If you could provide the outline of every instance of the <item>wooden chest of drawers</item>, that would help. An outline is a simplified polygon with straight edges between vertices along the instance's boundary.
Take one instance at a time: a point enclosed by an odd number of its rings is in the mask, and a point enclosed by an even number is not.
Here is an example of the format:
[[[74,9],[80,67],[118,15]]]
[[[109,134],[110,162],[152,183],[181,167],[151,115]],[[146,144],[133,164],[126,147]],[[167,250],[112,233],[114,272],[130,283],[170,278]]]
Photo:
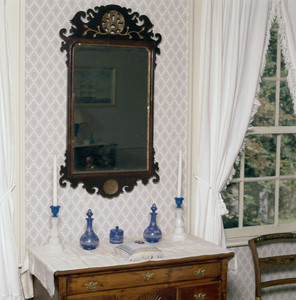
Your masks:
[[[228,258],[233,256],[233,253],[221,253],[223,254],[207,255],[177,259],[163,260],[108,267],[83,269],[64,271],[55,271],[55,277],[56,293],[54,297],[50,297],[46,290],[42,287],[37,278],[34,278],[34,287],[35,295],[34,300],[45,300],[49,299],[68,300],[72,299],[81,300],[192,300],[227,300],[227,268]]]

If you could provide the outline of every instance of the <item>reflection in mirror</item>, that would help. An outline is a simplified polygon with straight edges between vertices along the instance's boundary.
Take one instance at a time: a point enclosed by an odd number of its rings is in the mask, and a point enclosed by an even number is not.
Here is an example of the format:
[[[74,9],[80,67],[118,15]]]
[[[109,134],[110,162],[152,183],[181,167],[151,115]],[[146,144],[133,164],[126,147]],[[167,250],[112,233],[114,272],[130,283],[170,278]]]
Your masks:
[[[73,148],[74,156],[74,172],[101,172],[112,170],[120,171],[135,170],[147,170],[149,165],[148,156],[149,144],[147,131],[149,130],[148,121],[148,113],[150,94],[149,96],[150,64],[149,49],[142,47],[92,45],[79,43],[74,48],[74,81],[73,88],[74,115],[73,122],[75,127]]]
[[[75,189],[80,182],[90,194],[96,193],[109,198],[114,197],[125,191],[131,191],[140,179],[145,186],[151,177],[154,183],[159,182],[158,163],[154,161],[153,136],[153,111],[155,55],[160,53],[158,46],[161,41],[161,34],[154,34],[152,30],[153,26],[148,17],[116,5],[108,5],[77,12],[71,21],[72,25],[68,36],[65,29],[60,29],[60,35],[63,40],[61,50],[67,52],[68,79],[68,110],[67,147],[65,165],[61,167],[60,185],[65,187],[68,180]]]

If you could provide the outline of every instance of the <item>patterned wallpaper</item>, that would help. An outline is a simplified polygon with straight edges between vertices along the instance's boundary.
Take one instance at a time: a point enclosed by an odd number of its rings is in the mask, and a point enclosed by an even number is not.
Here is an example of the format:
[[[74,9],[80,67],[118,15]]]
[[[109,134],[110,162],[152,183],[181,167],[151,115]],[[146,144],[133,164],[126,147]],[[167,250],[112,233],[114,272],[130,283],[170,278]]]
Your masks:
[[[101,239],[107,239],[110,229],[117,225],[124,229],[126,236],[140,236],[149,223],[151,206],[154,202],[158,208],[157,222],[164,234],[170,233],[174,229],[175,209],[174,199],[176,195],[178,158],[179,148],[183,153],[183,188],[185,200],[184,210],[186,207],[186,183],[187,135],[188,78],[189,28],[189,0],[148,0],[117,0],[115,4],[121,5],[148,16],[154,25],[154,32],[158,32],[164,37],[160,45],[161,55],[157,57],[157,66],[155,76],[155,116],[154,145],[160,169],[160,182],[156,184],[150,182],[146,187],[139,182],[132,192],[123,194],[117,198],[109,200],[97,195],[89,195],[80,186],[74,190],[67,185],[67,188],[58,188],[58,201],[61,206],[59,217],[60,238],[63,243],[77,242],[85,229],[86,211],[91,208],[94,214],[94,230]],[[26,0],[26,36],[25,41],[26,61],[25,94],[26,140],[25,144],[26,228],[26,246],[44,245],[47,241],[50,227],[50,208],[52,197],[52,168],[54,156],[57,157],[58,165],[63,165],[66,146],[66,106],[67,102],[66,85],[66,53],[60,52],[61,40],[58,33],[61,28],[70,29],[70,20],[77,11],[109,4],[109,1],[57,0]]]
[[[160,166],[160,183],[143,186],[140,182],[133,192],[124,194],[112,200],[108,200],[96,195],[89,195],[80,186],[76,189],[66,188],[58,188],[58,200],[61,207],[59,215],[59,230],[62,243],[76,243],[84,230],[86,214],[89,207],[94,211],[94,230],[101,239],[107,239],[110,229],[118,225],[125,230],[125,236],[140,236],[148,225],[150,208],[154,202],[158,207],[157,223],[165,235],[170,233],[174,228],[175,210],[174,198],[176,193],[178,154],[180,148],[183,153],[183,188],[186,208],[186,184],[187,140],[188,81],[189,33],[190,29],[189,18],[189,0],[116,0],[116,4],[132,8],[132,10],[148,16],[155,25],[154,31],[161,33],[163,39],[160,45],[161,55],[157,57],[157,67],[155,77],[155,120],[154,143],[157,160]],[[100,5],[111,4],[107,1],[59,0],[26,0],[26,35],[25,39],[26,63],[25,95],[26,139],[25,147],[26,167],[25,175],[26,227],[26,246],[44,245],[47,241],[50,227],[50,207],[52,200],[52,168],[54,155],[59,165],[63,165],[66,146],[66,76],[65,53],[59,52],[61,41],[58,33],[61,28],[69,28],[69,21],[78,10],[84,10]],[[251,254],[248,247],[232,248],[236,255],[238,266],[237,273],[229,272],[228,281],[228,299],[236,300],[240,299],[245,300],[254,299],[254,274]],[[296,300],[295,290],[289,293],[269,294],[266,299]]]

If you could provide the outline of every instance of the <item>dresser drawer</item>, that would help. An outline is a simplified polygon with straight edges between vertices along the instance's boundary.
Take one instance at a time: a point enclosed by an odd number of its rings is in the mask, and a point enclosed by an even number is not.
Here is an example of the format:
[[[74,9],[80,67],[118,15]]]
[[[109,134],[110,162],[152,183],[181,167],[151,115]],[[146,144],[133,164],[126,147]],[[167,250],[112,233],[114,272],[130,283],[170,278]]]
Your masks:
[[[68,276],[68,294],[75,294],[107,290],[114,289],[118,289],[141,286],[148,286],[154,284],[178,282],[208,278],[214,278],[220,276],[221,272],[221,267],[220,263],[216,262],[214,263],[210,263],[194,265],[190,265],[161,268],[155,268],[139,270],[121,271],[119,272],[95,274],[86,276]]]
[[[180,294],[179,300],[217,300],[221,299],[221,287],[219,282],[216,283],[201,285],[192,286],[182,287],[179,288],[179,296]]]

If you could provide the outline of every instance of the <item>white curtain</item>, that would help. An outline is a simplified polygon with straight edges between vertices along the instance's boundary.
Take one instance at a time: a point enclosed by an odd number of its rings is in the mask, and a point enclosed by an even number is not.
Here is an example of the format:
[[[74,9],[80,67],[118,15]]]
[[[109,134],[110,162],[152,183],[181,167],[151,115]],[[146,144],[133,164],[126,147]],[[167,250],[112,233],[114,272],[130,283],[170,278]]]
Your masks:
[[[296,0],[275,0],[274,4],[276,7],[275,12],[276,10],[277,21],[279,25],[280,34],[281,38],[281,46],[288,75],[287,79],[294,105],[294,111],[296,114]]]
[[[23,299],[18,271],[17,250],[14,233],[13,220],[13,206],[11,193],[13,186],[13,144],[12,127],[11,94],[10,77],[7,35],[6,24],[5,1],[0,0],[0,74],[0,120],[1,124],[0,145],[0,237],[1,241],[0,248],[0,300],[14,300]]]
[[[207,240],[225,247],[225,238],[221,215],[226,214],[227,210],[220,194],[232,173],[233,165],[242,146],[249,123],[259,104],[256,96],[259,86],[260,75],[264,67],[268,36],[271,23],[270,17],[271,5],[271,0],[203,0],[200,72],[199,98],[201,102],[200,139],[198,165],[194,171],[197,182],[197,197],[195,201],[192,219],[192,233]]]

